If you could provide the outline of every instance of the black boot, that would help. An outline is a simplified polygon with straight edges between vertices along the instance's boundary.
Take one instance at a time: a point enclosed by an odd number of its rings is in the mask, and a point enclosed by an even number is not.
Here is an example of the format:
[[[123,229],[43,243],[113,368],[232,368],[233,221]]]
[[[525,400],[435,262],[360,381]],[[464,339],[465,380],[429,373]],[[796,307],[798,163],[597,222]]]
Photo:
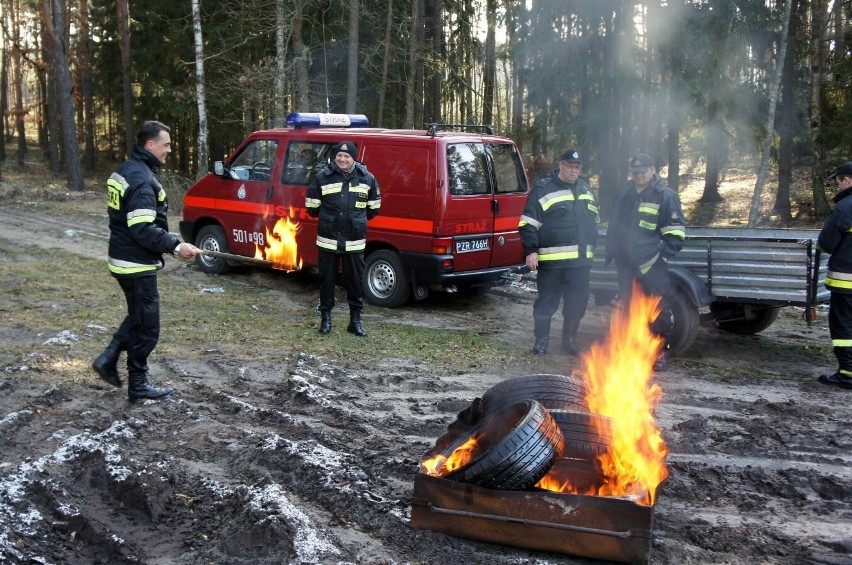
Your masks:
[[[319,329],[319,333],[324,335],[329,333],[331,329],[332,322],[331,315],[330,311],[321,311],[321,323]]]
[[[580,356],[580,351],[576,343],[576,339],[580,323],[580,319],[565,319],[563,322],[563,329],[561,351],[572,356]]]
[[[364,337],[367,335],[365,331],[362,326],[360,316],[360,312],[352,312],[350,315],[350,322],[347,328],[348,332],[360,337]]]
[[[157,388],[153,386],[148,382],[146,373],[140,373],[138,374],[130,374],[128,380],[128,400],[132,402],[138,399],[161,399],[173,393],[174,389],[169,387],[163,388]]]
[[[534,330],[535,342],[532,352],[536,355],[546,355],[549,342],[551,319],[538,318],[534,318]]]
[[[102,380],[115,387],[122,387],[122,382],[117,369],[117,364],[121,352],[124,348],[118,340],[113,339],[104,351],[93,362],[92,367]]]

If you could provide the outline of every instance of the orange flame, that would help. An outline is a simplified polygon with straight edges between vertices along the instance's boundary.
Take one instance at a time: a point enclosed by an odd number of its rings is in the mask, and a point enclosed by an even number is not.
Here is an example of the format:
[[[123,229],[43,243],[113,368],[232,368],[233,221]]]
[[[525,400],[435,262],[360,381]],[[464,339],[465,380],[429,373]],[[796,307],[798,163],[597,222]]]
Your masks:
[[[475,451],[477,447],[477,437],[474,435],[452,452],[449,457],[439,454],[434,457],[421,461],[421,472],[433,476],[444,476],[459,468],[467,464],[473,459]]]
[[[587,398],[590,412],[612,418],[612,442],[609,450],[598,458],[596,463],[601,476],[600,483],[592,488],[593,492],[578,492],[565,477],[545,477],[537,486],[551,490],[603,496],[628,496],[643,504],[650,505],[654,503],[657,487],[668,475],[665,461],[668,450],[653,417],[654,410],[662,395],[662,390],[658,384],[649,382],[653,374],[653,365],[663,343],[661,338],[652,333],[649,326],[659,313],[659,297],[648,297],[635,284],[627,313],[621,308],[614,310],[608,342],[594,344],[582,358],[586,378]]]
[[[276,223],[273,229],[266,228],[266,239],[264,248],[256,244],[255,258],[273,262],[272,268],[281,270],[290,271],[300,270],[302,266],[302,259],[298,257],[298,251],[296,237],[301,225],[297,222],[292,222],[289,217],[280,217]]]

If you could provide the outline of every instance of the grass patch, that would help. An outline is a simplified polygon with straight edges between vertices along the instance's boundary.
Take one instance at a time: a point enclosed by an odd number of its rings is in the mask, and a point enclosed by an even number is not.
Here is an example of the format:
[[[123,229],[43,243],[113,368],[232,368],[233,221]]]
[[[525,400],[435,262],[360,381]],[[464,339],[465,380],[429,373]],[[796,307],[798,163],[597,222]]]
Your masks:
[[[365,322],[369,335],[365,340],[345,332],[346,312],[336,313],[332,335],[318,335],[314,300],[307,302],[303,308],[285,305],[280,293],[236,277],[216,277],[203,284],[189,282],[179,269],[195,269],[195,265],[179,264],[169,259],[167,268],[159,274],[158,285],[161,297],[161,341],[149,360],[154,363],[166,357],[190,359],[213,353],[244,361],[284,362],[295,353],[307,352],[344,367],[373,369],[380,360],[405,359],[428,367],[431,371],[453,373],[485,370],[525,362],[526,356],[510,345],[476,332],[454,332],[393,324],[393,314],[383,309],[370,310]],[[104,262],[50,249],[20,248],[0,239],[0,262],[3,266],[0,282],[5,290],[0,309],[6,331],[1,362],[7,371],[26,366],[28,370],[53,374],[62,379],[91,380],[90,361],[103,349],[125,314],[124,297],[117,282],[109,275]],[[69,338],[60,342],[44,343],[62,334]]]

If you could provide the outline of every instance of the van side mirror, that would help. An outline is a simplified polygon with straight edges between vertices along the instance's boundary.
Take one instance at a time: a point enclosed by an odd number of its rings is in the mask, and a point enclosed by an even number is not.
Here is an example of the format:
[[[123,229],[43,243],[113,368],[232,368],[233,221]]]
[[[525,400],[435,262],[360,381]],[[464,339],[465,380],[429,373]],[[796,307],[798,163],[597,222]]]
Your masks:
[[[215,161],[213,165],[213,172],[218,176],[223,176],[225,171],[224,169],[224,165],[222,161]]]

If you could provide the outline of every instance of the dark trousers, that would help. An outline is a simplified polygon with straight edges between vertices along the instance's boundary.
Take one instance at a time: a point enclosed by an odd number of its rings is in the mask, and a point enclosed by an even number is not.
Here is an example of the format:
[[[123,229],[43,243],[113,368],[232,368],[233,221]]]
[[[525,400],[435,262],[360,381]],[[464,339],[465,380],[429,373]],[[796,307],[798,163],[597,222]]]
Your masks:
[[[357,253],[337,253],[320,250],[318,254],[318,262],[320,282],[320,311],[330,311],[335,305],[334,291],[338,272],[339,263],[342,262],[348,302],[351,313],[360,312],[363,308],[363,279],[365,268],[365,261],[363,252]]]
[[[544,337],[549,334],[550,322],[562,301],[563,306],[562,311],[564,319],[580,320],[585,315],[589,299],[590,289],[589,285],[590,267],[574,267],[572,268],[552,268],[539,270],[536,277],[536,282],[538,294],[533,307],[533,315],[536,326],[536,337]],[[545,331],[545,335],[538,335]]]
[[[160,328],[159,296],[156,275],[131,278],[119,278],[118,281],[124,293],[127,306],[127,314],[113,338],[127,347],[127,367],[129,375],[143,374],[148,371],[147,358],[158,343]]]
[[[629,308],[629,300],[632,294],[634,279],[647,295],[660,297],[660,313],[650,326],[651,330],[663,339],[666,344],[670,344],[674,336],[674,317],[670,306],[673,287],[668,269],[668,264],[660,258],[645,275],[641,275],[635,267],[617,263],[617,267],[619,286],[622,303],[624,308]]]
[[[848,375],[852,375],[852,294],[832,292],[830,296],[829,312],[828,317],[830,335],[834,353],[838,361],[838,371]]]

